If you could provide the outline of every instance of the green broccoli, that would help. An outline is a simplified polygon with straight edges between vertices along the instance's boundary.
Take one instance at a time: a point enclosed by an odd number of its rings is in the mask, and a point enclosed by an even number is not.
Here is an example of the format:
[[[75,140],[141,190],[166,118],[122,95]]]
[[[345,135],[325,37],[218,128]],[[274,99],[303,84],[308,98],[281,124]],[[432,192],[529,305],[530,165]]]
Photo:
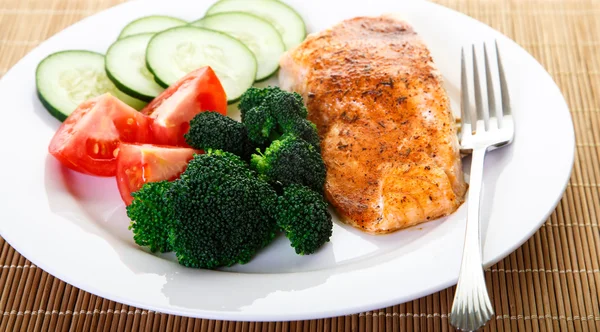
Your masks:
[[[306,141],[312,145],[320,152],[320,139],[315,125],[307,119],[308,112],[302,101],[302,97],[296,93],[287,92],[276,87],[269,87],[264,89],[254,88],[249,89],[242,97],[240,108],[242,112],[242,123],[247,127],[249,140],[256,145],[264,145],[276,140],[283,135],[292,134]]]
[[[263,88],[250,87],[241,97],[238,107],[241,113],[242,122],[244,122],[247,111],[253,108],[261,105],[266,101],[272,101],[278,99],[279,96],[291,96],[295,100],[293,108],[301,118],[307,118],[308,113],[306,108],[304,107],[302,98],[298,93],[285,91],[276,86],[267,86],[269,87]]]
[[[316,149],[320,151],[320,138],[319,138],[316,125],[310,121],[306,119],[308,114],[301,100],[299,102],[295,95],[301,98],[298,94],[285,93],[281,93],[264,102],[269,109],[272,115],[275,119],[278,125],[278,132],[280,135],[289,134],[293,134],[313,145]]]
[[[280,139],[275,141],[266,149],[264,153],[253,154],[250,161],[251,168],[257,171],[266,181],[284,186],[292,184],[301,184],[307,186],[316,191],[322,193],[326,174],[326,168],[323,160],[319,152],[311,145],[305,141],[293,135],[285,135]]]
[[[210,269],[249,262],[256,253],[272,241],[277,231],[277,227],[274,217],[277,196],[273,188],[266,182],[257,177],[239,157],[227,152],[210,150],[205,154],[195,156],[188,165],[186,170],[173,184],[167,195],[173,214],[173,223],[170,235],[170,241],[179,263],[185,266]]]
[[[299,255],[306,255],[314,253],[324,244],[330,241],[333,226],[332,217],[327,208],[327,204],[320,194],[304,186],[294,184],[284,188],[283,195],[278,198],[276,214],[277,225],[284,231],[287,238],[291,241],[291,245]]]
[[[275,139],[278,135],[276,131],[277,125],[277,121],[271,114],[266,106],[260,105],[250,109],[245,113],[244,124],[247,129],[249,140],[255,144],[260,145],[268,145],[271,140]]]
[[[317,130],[316,124],[304,119],[297,119],[293,121],[287,121],[284,125],[280,126],[283,127],[282,134],[292,134],[302,139],[310,144],[319,152],[321,151],[320,140]]]
[[[297,117],[307,120],[308,114],[307,108],[304,105],[302,98],[298,93],[285,91],[281,90],[281,92],[272,96],[264,101],[264,104],[270,108],[275,116],[280,122],[290,118]]]
[[[252,108],[260,106],[265,100],[282,91],[279,87],[273,86],[268,87],[264,88],[251,87],[244,92],[240,98],[238,106],[242,122],[246,121],[245,120],[246,114]]]
[[[180,264],[190,267],[210,269],[248,263],[258,251],[272,242],[277,232],[284,230],[298,254],[311,254],[330,238],[332,225],[325,201],[322,195],[326,172],[326,168],[320,153],[320,141],[315,124],[307,119],[307,111],[299,94],[284,91],[277,87],[251,88],[242,96],[239,107],[242,113],[242,123],[221,114],[210,111],[199,113],[190,122],[190,129],[184,136],[187,144],[206,153],[195,155],[179,178],[171,182],[165,181],[146,184],[138,191],[132,194],[134,201],[126,210],[132,221],[130,227],[134,234],[134,240],[138,245],[149,247],[152,252],[174,251]],[[283,193],[283,197],[277,198],[278,192]]]
[[[172,183],[168,181],[162,181],[160,182],[152,182],[144,184],[142,188],[137,191],[132,193],[133,201],[126,209],[128,215],[131,221],[129,229],[133,231],[135,243],[141,246],[146,246],[153,252],[167,252],[172,250],[168,240],[168,236],[173,218],[169,206],[164,198],[170,188]]]
[[[211,111],[198,113],[190,122],[190,128],[184,137],[188,145],[198,150],[218,149],[236,154],[246,160],[250,157],[255,148],[248,140],[248,134],[245,126],[241,123],[227,116]]]

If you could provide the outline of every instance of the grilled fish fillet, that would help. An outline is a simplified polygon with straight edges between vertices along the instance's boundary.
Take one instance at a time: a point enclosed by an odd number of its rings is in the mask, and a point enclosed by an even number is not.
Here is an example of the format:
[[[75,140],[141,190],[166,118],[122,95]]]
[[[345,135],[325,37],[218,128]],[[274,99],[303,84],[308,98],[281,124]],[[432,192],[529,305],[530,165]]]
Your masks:
[[[322,32],[309,35],[305,41],[282,56],[279,80],[282,88],[301,93],[309,111],[309,119],[317,125],[322,142],[322,153],[327,169],[325,195],[343,221],[368,233],[378,234],[391,232],[451,214],[463,203],[467,185],[463,178],[455,121],[448,97],[428,49],[410,25],[394,14],[375,17],[358,17],[344,21]]]

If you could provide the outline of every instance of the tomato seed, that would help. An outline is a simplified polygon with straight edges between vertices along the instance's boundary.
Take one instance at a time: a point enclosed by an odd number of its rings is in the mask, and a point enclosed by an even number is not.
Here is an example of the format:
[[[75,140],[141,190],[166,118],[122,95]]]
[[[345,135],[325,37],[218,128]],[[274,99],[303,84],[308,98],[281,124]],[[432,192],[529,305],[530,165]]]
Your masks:
[[[96,143],[93,148],[93,150],[94,154],[98,154],[99,152],[99,147],[98,143]]]
[[[127,124],[130,125],[134,124],[134,119],[133,118],[129,118],[127,121]]]
[[[113,151],[113,155],[116,159],[119,153],[119,150],[121,149],[117,148]]]

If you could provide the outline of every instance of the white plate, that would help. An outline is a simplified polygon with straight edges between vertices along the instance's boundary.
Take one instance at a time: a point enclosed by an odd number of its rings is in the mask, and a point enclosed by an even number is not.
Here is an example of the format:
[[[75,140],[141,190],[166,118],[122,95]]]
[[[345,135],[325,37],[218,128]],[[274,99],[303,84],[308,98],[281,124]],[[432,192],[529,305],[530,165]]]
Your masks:
[[[20,61],[0,82],[0,99],[3,103],[3,127],[0,133],[3,161],[0,167],[0,233],[6,240],[28,259],[53,275],[91,293],[127,304],[168,313],[208,318],[235,320],[292,320],[335,316],[384,307],[424,296],[454,284],[458,274],[465,222],[465,206],[448,218],[386,236],[369,236],[336,222],[332,241],[317,254],[306,257],[296,256],[285,238],[279,239],[247,265],[234,267],[225,272],[190,269],[178,265],[170,255],[154,256],[136,246],[127,228],[128,222],[114,180],[89,177],[66,170],[47,154],[47,145],[59,124],[45,110],[36,97],[34,75],[36,65],[49,53],[66,49],[85,49],[104,52],[125,24],[140,16],[160,13],[193,20],[202,16],[210,2],[149,0],[128,2],[83,20],[46,41]],[[309,32],[319,31],[343,19],[355,16],[399,12],[411,22],[429,46],[436,62],[444,76],[455,108],[458,100],[460,47],[498,39],[505,64],[517,126],[516,137],[512,145],[489,154],[486,160],[483,212],[484,260],[488,266],[506,256],[530,237],[550,214],[560,198],[570,175],[574,156],[574,135],[569,111],[559,90],[545,70],[527,53],[513,42],[487,26],[461,14],[428,2],[414,1],[349,1],[294,0],[289,2],[305,18]]]

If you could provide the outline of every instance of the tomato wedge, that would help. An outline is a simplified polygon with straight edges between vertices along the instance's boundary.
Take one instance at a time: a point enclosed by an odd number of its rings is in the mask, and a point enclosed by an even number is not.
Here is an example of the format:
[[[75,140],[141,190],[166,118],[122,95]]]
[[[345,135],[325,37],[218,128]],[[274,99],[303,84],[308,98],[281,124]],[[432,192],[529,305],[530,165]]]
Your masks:
[[[145,107],[141,112],[153,120],[151,126],[156,144],[174,146],[188,147],[183,136],[189,129],[189,121],[200,112],[210,110],[226,115],[227,111],[227,100],[225,92],[218,78],[212,69],[207,66],[195,70],[191,72],[164,91]]]
[[[151,140],[148,118],[115,97],[107,93],[83,102],[61,125],[53,137],[48,148],[49,153],[59,160],[62,164],[74,170],[85,174],[108,177],[116,175],[116,161],[121,142],[134,142],[145,143]]]
[[[131,193],[137,191],[147,182],[156,182],[166,180],[171,181],[176,179],[186,168],[188,163],[198,151],[188,148],[162,146],[147,144],[122,144],[120,150],[117,161],[117,182],[120,194],[123,200],[128,206],[133,200]]]

